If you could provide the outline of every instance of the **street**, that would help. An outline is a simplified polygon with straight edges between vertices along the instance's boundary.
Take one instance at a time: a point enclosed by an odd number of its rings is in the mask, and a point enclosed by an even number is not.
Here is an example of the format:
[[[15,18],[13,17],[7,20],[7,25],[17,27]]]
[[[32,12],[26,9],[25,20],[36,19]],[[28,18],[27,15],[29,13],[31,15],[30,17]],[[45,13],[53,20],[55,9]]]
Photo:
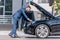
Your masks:
[[[37,38],[36,36],[25,34],[22,32],[17,32],[17,33],[19,37],[15,38],[10,38],[12,37],[8,36],[9,31],[0,31],[0,40],[60,40],[60,35],[58,36],[48,36],[48,38]]]
[[[17,31],[17,33],[19,37],[17,38],[12,38],[9,36],[8,35],[12,28],[12,26],[10,25],[0,25],[0,40],[60,40],[60,35],[56,36],[48,36],[48,38],[43,38],[45,39],[41,38],[37,38],[36,36],[25,34],[25,33],[21,31]]]
[[[60,37],[53,37],[43,38],[45,39],[42,38],[30,37],[29,36],[25,37],[21,36],[18,38],[12,38],[7,35],[0,35],[0,40],[60,40]]]

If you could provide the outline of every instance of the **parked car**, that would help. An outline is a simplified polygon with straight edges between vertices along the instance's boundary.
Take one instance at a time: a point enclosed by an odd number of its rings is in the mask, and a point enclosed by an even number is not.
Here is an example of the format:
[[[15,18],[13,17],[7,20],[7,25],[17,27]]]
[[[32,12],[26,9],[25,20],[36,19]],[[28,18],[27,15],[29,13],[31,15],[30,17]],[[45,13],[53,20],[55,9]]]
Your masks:
[[[30,2],[30,4],[34,6],[46,16],[49,17],[47,19],[43,20],[39,20],[27,23],[26,27],[25,25],[24,33],[34,35],[38,36],[36,37],[45,38],[47,37],[51,34],[60,34],[60,16],[54,17],[56,16],[54,16],[43,8],[39,5],[33,2]]]

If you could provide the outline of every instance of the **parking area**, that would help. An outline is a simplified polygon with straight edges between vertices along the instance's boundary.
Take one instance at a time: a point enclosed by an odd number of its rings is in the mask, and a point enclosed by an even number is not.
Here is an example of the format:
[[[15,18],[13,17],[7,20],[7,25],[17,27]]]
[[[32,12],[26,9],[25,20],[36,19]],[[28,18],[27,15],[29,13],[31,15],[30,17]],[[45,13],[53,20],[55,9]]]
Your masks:
[[[60,35],[56,36],[50,36],[47,38],[42,39],[44,38],[37,38],[37,37],[32,35],[24,34],[25,33],[21,31],[17,31],[17,33],[19,37],[17,38],[12,38],[8,36],[9,33],[12,28],[12,25],[0,25],[0,40],[60,40]]]
[[[51,37],[45,38],[43,39],[44,38],[39,38],[31,36],[21,36],[18,38],[12,38],[7,35],[0,35],[0,40],[60,40],[60,37]]]
[[[8,33],[11,31],[0,31],[0,40],[60,40],[60,35],[58,36],[52,35],[54,36],[48,36],[48,38],[37,38],[37,37],[32,35],[24,34],[24,32],[20,31],[17,32],[17,33],[19,37],[17,38],[10,38],[12,37],[8,36]]]

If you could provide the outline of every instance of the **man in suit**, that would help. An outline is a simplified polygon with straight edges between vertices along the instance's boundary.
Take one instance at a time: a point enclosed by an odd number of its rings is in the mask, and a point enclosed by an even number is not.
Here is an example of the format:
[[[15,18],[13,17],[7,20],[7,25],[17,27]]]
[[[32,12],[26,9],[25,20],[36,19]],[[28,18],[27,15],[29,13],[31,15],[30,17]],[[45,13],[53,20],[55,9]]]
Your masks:
[[[25,11],[25,12],[29,19],[31,19],[33,22],[35,20],[34,16],[34,12],[30,10],[31,11]],[[22,16],[21,25],[21,30],[24,29],[27,23],[28,22],[30,21],[28,21],[24,18]]]
[[[14,38],[18,37],[17,36],[16,29],[17,31],[18,25],[18,21],[19,21],[21,17],[25,18],[26,20],[31,22],[32,20],[28,18],[25,12],[31,11],[29,10],[31,9],[29,5],[25,8],[22,8],[18,10],[18,11],[13,14],[13,26],[12,30],[9,34],[9,36],[13,37]]]

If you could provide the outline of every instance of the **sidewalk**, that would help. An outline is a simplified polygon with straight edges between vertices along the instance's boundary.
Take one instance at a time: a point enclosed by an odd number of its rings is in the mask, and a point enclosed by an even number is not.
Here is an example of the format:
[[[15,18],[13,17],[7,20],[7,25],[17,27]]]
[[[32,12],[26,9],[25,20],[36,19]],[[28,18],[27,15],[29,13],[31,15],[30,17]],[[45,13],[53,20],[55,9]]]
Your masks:
[[[17,31],[18,36],[20,37],[18,38],[12,38],[8,35],[10,31],[0,31],[0,40],[26,40],[25,37],[31,37],[32,35],[29,36],[28,34],[23,34],[25,33],[21,31]]]
[[[8,35],[10,31],[0,31],[0,40],[19,40],[21,38],[12,38],[9,36]],[[17,32],[18,35],[19,33],[19,37],[21,33],[22,35],[21,36],[25,35],[24,34],[23,32]]]
[[[0,40],[45,40],[45,39],[42,39],[36,37],[36,36],[25,34],[25,33],[21,31],[17,31],[17,33],[19,37],[20,38],[12,38],[8,35],[10,32],[12,28],[12,25],[0,25]],[[54,38],[56,38],[60,40],[60,36],[50,36],[47,38],[46,39],[47,40],[49,40],[53,39],[56,40]],[[49,38],[50,38],[51,39],[49,39]]]
[[[37,37],[32,35],[24,34],[25,33],[21,31],[17,31],[17,33],[19,37],[17,38],[12,38],[8,35],[10,31],[0,31],[0,40],[52,40],[50,39],[55,40],[55,39],[58,40],[56,39],[60,40],[60,36],[49,36],[49,37],[44,39],[38,38]]]
[[[25,35],[19,35],[19,38],[11,38],[10,36],[6,35],[0,35],[0,40],[60,40],[60,37],[50,37],[46,38],[42,39],[44,38],[38,38],[34,37],[27,35],[29,36]],[[25,36],[25,37],[24,38],[24,36]]]
[[[0,31],[0,35],[8,35],[10,32],[11,31]],[[26,35],[21,31],[17,31],[17,34],[20,35],[21,34],[22,35]]]
[[[23,39],[26,40],[25,37],[28,37],[29,35],[28,34],[24,34],[24,32],[21,31],[17,31],[17,34],[18,34],[19,38],[12,38],[8,35],[10,32],[12,28],[12,24],[0,24],[0,40],[23,40]],[[31,36],[31,35],[30,36]]]

